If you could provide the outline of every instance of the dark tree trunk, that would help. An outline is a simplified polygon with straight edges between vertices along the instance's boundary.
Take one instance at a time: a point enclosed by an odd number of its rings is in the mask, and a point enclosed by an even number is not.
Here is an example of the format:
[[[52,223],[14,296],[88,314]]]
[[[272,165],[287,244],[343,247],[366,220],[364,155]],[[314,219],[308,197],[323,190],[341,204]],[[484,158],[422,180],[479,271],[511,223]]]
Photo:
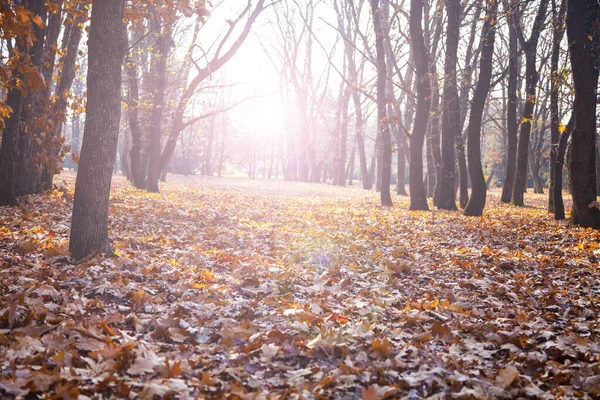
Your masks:
[[[509,50],[508,73],[508,84],[507,93],[508,101],[506,114],[507,136],[507,143],[505,159],[505,176],[502,190],[501,199],[502,203],[510,203],[515,179],[517,153],[518,133],[517,108],[518,101],[517,92],[518,66],[519,57],[518,48],[518,40],[516,31],[512,22],[509,22]],[[506,9],[507,7],[508,2],[504,2]],[[515,16],[512,13],[509,19]]]
[[[392,147],[387,114],[387,101],[386,97],[387,77],[384,44],[385,34],[382,21],[382,13],[379,7],[379,0],[371,0],[371,8],[376,34],[377,79],[377,103],[378,131],[381,141],[381,187],[380,196],[382,206],[387,206],[391,208],[392,204],[390,189],[391,179]]]
[[[80,163],[76,181],[70,238],[70,250],[74,259],[80,259],[94,252],[110,252],[108,237],[108,212],[110,188],[118,141],[121,106],[121,69],[123,60],[124,48],[120,33],[122,29],[124,8],[124,0],[93,0],[88,45],[87,101],[86,110],[86,117]]]
[[[569,45],[573,81],[575,92],[573,111],[575,115],[575,127],[573,131],[568,160],[569,177],[573,200],[573,207],[571,213],[571,219],[573,223],[585,227],[600,228],[600,210],[593,206],[596,198],[595,147],[596,125],[596,91],[598,80],[598,70],[595,65],[598,55],[597,49],[599,36],[600,14],[600,6],[596,0],[568,1],[567,24],[567,33]]]
[[[12,110],[11,114],[4,122],[4,129],[2,133],[2,145],[0,148],[0,206],[13,205],[17,205],[17,181],[15,178],[17,175],[18,148],[20,132],[20,123],[22,112],[23,95],[19,89],[13,88],[8,93],[6,103]]]
[[[71,28],[67,44],[66,53],[61,59],[62,67],[62,71],[56,89],[57,100],[54,104],[53,117],[55,125],[55,129],[48,134],[45,141],[46,150],[53,159],[57,158],[62,144],[60,140],[64,123],[66,118],[68,103],[68,98],[65,94],[69,91],[75,78],[76,74],[75,66],[77,59],[79,46],[82,36],[83,24],[87,16],[87,11],[82,2],[77,8],[77,13],[74,24]],[[53,176],[60,171],[59,166],[56,164],[47,166],[43,169],[41,179],[42,188],[45,190],[52,190]]]
[[[50,168],[56,169],[58,162],[58,151],[54,152],[48,142],[44,144],[41,140],[28,140],[34,138],[44,138],[44,132],[39,123],[40,118],[47,120],[48,115],[43,115],[44,111],[49,112],[51,108],[52,80],[57,50],[57,44],[62,25],[62,0],[51,1],[57,12],[51,12],[48,17],[48,24],[45,34],[45,41],[43,32],[38,31],[39,38],[38,51],[43,44],[43,55],[40,59],[39,69],[46,84],[44,90],[35,92],[30,104],[34,109],[30,110],[31,119],[29,125],[34,135],[23,142],[19,181],[19,194],[29,194],[39,192],[44,189],[49,189],[52,185],[44,185],[43,173]],[[51,143],[55,147],[60,147],[62,143]],[[40,168],[42,172],[42,182],[40,185]],[[46,126],[46,129],[51,129],[51,126]]]
[[[568,124],[560,136],[555,164],[551,165],[554,171],[555,183],[551,190],[551,194],[554,199],[554,210],[555,220],[565,220],[565,212],[562,194],[562,178],[563,168],[568,141],[574,127],[574,113],[572,113]]]
[[[530,37],[526,42],[522,39],[522,45],[525,51],[526,67],[526,99],[523,109],[517,151],[517,168],[516,168],[514,185],[512,193],[512,203],[518,206],[524,206],[524,193],[526,189],[527,177],[530,136],[533,119],[533,115],[536,98],[536,88],[539,76],[536,65],[538,41],[545,19],[546,12],[548,4],[548,0],[541,0],[531,33]],[[521,37],[522,34],[516,18],[512,18],[513,25]]]
[[[469,93],[472,87],[472,76],[477,64],[479,47],[475,48],[475,41],[477,29],[477,25],[480,20],[480,16],[483,9],[483,0],[475,0],[473,5],[475,10],[471,23],[469,38],[466,51],[465,66],[462,76],[459,95],[460,101],[460,117],[459,134],[456,135],[456,152],[458,168],[459,185],[457,189],[459,189],[459,203],[461,208],[465,208],[469,199],[468,189],[469,185],[469,180],[465,150],[465,138],[467,136],[463,134],[463,130],[466,119],[469,102]]]
[[[467,205],[469,199],[468,190],[468,186],[469,182],[467,165],[466,158],[464,141],[461,132],[456,137],[457,141],[456,146],[456,152],[458,165],[459,185],[459,201],[460,207],[464,209]]]
[[[543,184],[542,180],[540,176],[540,166],[535,159],[532,153],[529,157],[529,165],[534,185],[534,194],[544,194],[543,188]]]
[[[496,31],[495,24],[499,2],[495,0],[490,0],[482,29],[481,42],[481,53],[479,79],[474,93],[471,110],[469,118],[468,133],[468,166],[472,189],[470,198],[463,213],[468,216],[478,216],[482,215],[486,200],[486,185],[481,162],[481,126],[483,113],[490,87],[495,35]]]
[[[408,195],[405,185],[406,156],[406,153],[403,145],[399,145],[397,151],[397,181],[395,190],[398,195],[404,195],[404,196]]]
[[[3,122],[4,128],[2,132],[2,145],[0,149],[0,206],[11,205],[16,205],[19,192],[19,176],[22,172],[24,163],[31,161],[22,159],[29,156],[23,152],[23,141],[27,147],[30,143],[29,132],[21,132],[23,119],[28,115],[24,108],[27,98],[25,92],[16,87],[16,80],[28,83],[26,79],[20,71],[14,70],[15,81],[11,83],[6,100],[6,105],[13,111]],[[43,40],[28,48],[23,40],[18,40],[14,52],[9,49],[10,57],[17,53],[20,60],[15,60],[25,65],[37,67],[33,55],[36,51],[41,59]],[[27,3],[26,8],[36,16],[44,7],[44,0],[35,0]],[[36,25],[31,32],[36,37],[40,35],[41,28]]]
[[[559,142],[561,133],[560,129],[559,100],[559,90],[561,83],[561,75],[559,72],[560,45],[564,34],[564,26],[566,7],[566,1],[561,1],[560,7],[557,14],[555,0],[552,1],[553,21],[553,36],[550,72],[551,86],[550,100],[551,128],[550,171],[548,206],[548,212],[555,213],[555,195],[554,188],[557,179],[555,175],[558,153]],[[564,205],[563,207],[563,215],[564,213]],[[560,169],[562,170],[562,163]]]
[[[50,162],[50,160],[43,157],[36,157],[37,152],[43,156],[42,147],[37,144],[41,137],[42,132],[36,126],[44,116],[44,111],[48,109],[48,102],[44,100],[45,88],[43,84],[34,86],[29,84],[30,73],[27,77],[28,93],[23,101],[23,107],[20,124],[21,130],[19,141],[17,172],[17,196],[41,192],[39,181],[39,168],[43,168],[43,162]],[[47,30],[37,24],[33,24],[32,29],[33,36],[32,38],[33,44],[29,51],[31,67],[43,74],[42,66],[44,59],[44,44]],[[44,25],[47,21],[47,10],[43,1],[30,1],[32,12]]]
[[[415,67],[417,90],[417,102],[414,126],[410,141],[409,179],[410,195],[410,210],[429,210],[425,189],[423,182],[423,162],[422,153],[429,115],[431,97],[431,93],[428,56],[424,41],[422,25],[422,19],[423,5],[422,0],[411,0],[410,13],[410,21],[411,49],[415,63]]]
[[[436,191],[437,201],[433,201],[441,209],[456,210],[455,193],[456,172],[455,149],[456,137],[461,134],[459,129],[460,119],[460,107],[457,83],[456,71],[461,9],[460,0],[445,0],[448,16],[446,38],[446,48],[444,70],[443,104],[442,123],[442,163],[440,177]]]

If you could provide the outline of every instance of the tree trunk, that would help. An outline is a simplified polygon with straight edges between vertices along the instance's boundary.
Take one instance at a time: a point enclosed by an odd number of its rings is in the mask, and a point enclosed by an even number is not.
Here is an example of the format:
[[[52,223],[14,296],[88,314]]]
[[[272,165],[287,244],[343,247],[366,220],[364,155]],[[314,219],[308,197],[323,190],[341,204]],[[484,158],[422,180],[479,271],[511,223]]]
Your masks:
[[[432,106],[431,121],[427,143],[431,159],[431,172],[428,168],[428,179],[427,196],[434,198],[434,205],[438,206],[435,194],[436,188],[440,179],[441,171],[442,158],[440,146],[440,133],[441,129],[440,124],[441,111],[440,102],[440,90],[437,75],[437,69],[433,61],[430,66],[431,70],[432,100],[431,107]]]
[[[121,72],[124,50],[124,44],[121,39],[124,9],[124,0],[93,0],[88,45],[88,61],[86,117],[80,163],[76,181],[70,238],[70,250],[74,259],[80,259],[94,252],[110,252],[108,237],[108,213],[110,188],[117,147],[120,121],[121,103]]]
[[[559,109],[559,91],[561,83],[561,75],[559,72],[560,46],[564,33],[564,26],[566,7],[566,1],[561,1],[560,7],[557,14],[555,0],[552,1],[553,23],[553,31],[550,78],[551,90],[550,97],[551,128],[550,172],[548,204],[548,212],[555,213],[555,193],[554,188],[557,179],[555,175],[558,153],[559,141],[561,133]]]
[[[154,80],[153,91],[151,121],[151,125],[149,131],[149,154],[148,171],[146,181],[146,190],[150,192],[159,192],[158,182],[161,172],[166,169],[166,165],[161,168],[160,164],[161,148],[161,137],[163,116],[165,107],[165,95],[167,80],[167,59],[173,42],[169,28],[163,28],[166,30],[157,38],[156,49],[159,53],[153,56],[155,64],[155,72],[152,78]]]
[[[464,141],[461,132],[456,137],[456,152],[458,164],[459,186],[459,201],[460,207],[464,209],[467,205],[469,199],[468,190],[469,179],[468,178],[468,172],[466,158]]]
[[[45,158],[44,149],[38,144],[42,136],[41,130],[36,128],[41,119],[47,119],[43,112],[49,108],[49,102],[45,101],[44,95],[46,90],[44,85],[30,85],[29,80],[31,73],[27,77],[28,92],[23,100],[23,107],[20,124],[20,128],[17,173],[17,196],[41,192],[39,181],[39,168],[43,168],[43,162],[51,163],[50,159]],[[34,71],[43,73],[42,65],[44,60],[44,44],[47,30],[37,24],[32,25],[32,36],[29,40],[33,42],[32,47],[28,50],[30,63]],[[32,12],[44,25],[47,21],[47,9],[43,1],[35,1],[30,2]],[[38,153],[41,157],[35,157]]]
[[[526,67],[526,99],[523,109],[517,152],[517,165],[514,185],[512,193],[512,203],[518,206],[524,206],[524,193],[526,189],[530,135],[533,118],[533,113],[536,100],[536,88],[539,76],[536,65],[536,60],[538,40],[544,23],[548,0],[541,0],[539,4],[538,13],[536,16],[529,40],[522,43],[525,51]],[[514,26],[519,31],[520,27],[517,23],[516,18],[511,18]]]
[[[378,134],[381,139],[381,163],[380,167],[381,173],[381,186],[380,197],[382,206],[392,207],[392,204],[390,189],[391,179],[392,147],[387,114],[387,100],[386,96],[387,86],[387,77],[384,44],[385,33],[381,19],[382,13],[379,7],[379,0],[371,0],[371,7],[376,35],[377,78],[377,102]]]
[[[125,57],[125,70],[127,78],[127,90],[126,95],[128,124],[131,135],[131,140],[130,157],[132,181],[134,186],[139,189],[145,189],[146,179],[146,169],[142,164],[143,134],[139,117],[139,107],[140,103],[139,92],[139,81],[138,68],[136,60],[134,47],[128,51]],[[137,31],[134,31],[134,35],[131,42],[137,42],[141,37],[141,35],[136,35]],[[127,32],[124,28],[123,33],[124,36],[123,41],[127,40]]]
[[[4,124],[5,127],[2,133],[2,145],[0,148],[0,206],[17,205],[17,181],[15,178],[17,175],[18,148],[20,132],[20,123],[22,112],[23,95],[20,90],[16,88],[12,88],[8,93],[6,104],[13,110],[9,117],[5,119]]]
[[[551,190],[552,195],[554,199],[554,210],[555,220],[565,220],[565,212],[562,194],[562,174],[568,140],[574,128],[574,113],[572,113],[568,124],[567,125],[565,130],[561,133],[558,145],[558,149],[555,164],[551,165],[554,170],[555,183]]]
[[[507,145],[505,159],[505,175],[501,197],[501,202],[506,203],[510,203],[514,184],[516,169],[518,134],[517,107],[518,100],[517,93],[518,65],[519,59],[517,34],[512,23],[509,21],[509,50],[508,73],[508,83],[507,94],[508,100],[506,116],[507,134]],[[515,17],[512,13],[509,19]],[[506,9],[509,2],[505,2]]]
[[[57,101],[54,103],[53,114],[55,129],[50,131],[46,138],[45,143],[46,150],[51,158],[54,159],[58,157],[62,143],[60,139],[62,134],[63,125],[66,119],[68,104],[68,97],[66,96],[72,85],[76,75],[76,71],[75,67],[78,55],[78,50],[82,35],[83,25],[87,16],[87,10],[83,3],[77,6],[77,14],[73,25],[70,29],[66,50],[66,54],[61,58],[62,69],[56,90]],[[52,190],[53,176],[60,171],[59,165],[46,165],[42,172],[41,181],[43,190]]]
[[[368,172],[364,141],[364,123],[362,113],[362,108],[359,95],[355,90],[352,96],[355,108],[356,119],[355,124],[355,131],[357,147],[359,156],[360,174],[363,189],[368,190],[372,189],[372,181]]]
[[[346,160],[347,144],[348,122],[348,108],[350,96],[349,90],[343,90],[341,97],[339,106],[341,107],[340,116],[338,152],[337,167],[337,174],[335,177],[335,184],[339,186],[345,186],[346,182]]]
[[[346,173],[346,177],[348,181],[348,185],[351,186],[353,185],[353,178],[355,165],[356,147],[356,142],[352,148],[352,149],[349,162],[347,168]]]
[[[443,104],[442,125],[442,163],[440,177],[436,191],[437,201],[433,201],[440,209],[451,210],[456,210],[455,193],[456,170],[455,153],[456,137],[461,134],[459,129],[460,119],[460,106],[458,93],[456,71],[459,36],[461,7],[460,0],[445,0],[448,17],[447,16],[446,48],[444,70]]]
[[[29,154],[24,154],[22,142],[28,145],[31,140],[28,132],[21,132],[23,119],[29,114],[24,109],[27,98],[25,92],[30,89],[39,90],[39,88],[31,88],[27,87],[21,91],[22,88],[17,88],[17,79],[28,84],[26,77],[17,69],[13,72],[15,79],[11,84],[6,99],[6,104],[13,112],[3,121],[2,140],[2,146],[0,146],[0,206],[16,205],[20,187],[19,176],[22,172],[24,163],[31,161],[22,159]],[[39,38],[41,28],[35,24],[30,34],[38,38],[37,42],[28,48],[24,40],[17,40],[15,51],[9,51],[9,56],[15,56],[15,61],[27,66],[37,67],[35,60],[31,58],[35,51],[40,58],[42,54],[43,38]],[[37,16],[44,7],[44,0],[35,0],[27,3],[25,8]]]
[[[481,126],[483,113],[490,87],[495,36],[496,30],[495,25],[499,1],[491,0],[488,4],[489,8],[486,15],[482,29],[481,42],[481,53],[479,79],[474,93],[471,110],[469,118],[468,133],[468,166],[472,189],[470,198],[464,211],[465,216],[478,216],[482,215],[486,200],[486,185],[481,162]]]
[[[410,195],[410,210],[429,210],[425,189],[423,182],[423,162],[422,155],[424,140],[427,128],[431,97],[431,93],[428,56],[424,41],[422,26],[422,17],[423,5],[422,0],[411,0],[410,13],[410,22],[411,48],[415,65],[415,70],[417,82],[417,102],[414,126],[410,141],[409,179]]]
[[[534,157],[532,153],[529,157],[530,161],[529,160],[529,165],[534,185],[534,194],[544,194],[543,188],[543,184],[542,180],[540,176],[540,167]]]
[[[597,60],[598,33],[600,22],[600,6],[596,0],[568,1],[567,24],[567,33],[569,45],[573,81],[575,92],[573,111],[575,115],[575,127],[573,131],[568,160],[569,177],[573,200],[573,207],[571,213],[571,219],[573,223],[585,227],[600,228],[600,210],[592,205],[596,200],[595,146],[596,126],[596,91],[598,80],[598,70],[594,64]]]

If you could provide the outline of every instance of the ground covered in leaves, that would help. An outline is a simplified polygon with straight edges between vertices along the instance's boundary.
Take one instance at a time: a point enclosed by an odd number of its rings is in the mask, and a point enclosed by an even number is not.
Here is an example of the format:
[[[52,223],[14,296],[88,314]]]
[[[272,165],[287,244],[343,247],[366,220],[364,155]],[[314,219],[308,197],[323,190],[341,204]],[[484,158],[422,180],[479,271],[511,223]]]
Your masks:
[[[395,197],[395,208],[379,208],[377,193],[315,185],[233,179],[174,178],[158,195],[134,190],[121,178],[117,178],[112,195],[110,233],[116,257],[96,256],[75,264],[66,251],[74,177],[60,177],[58,191],[24,199],[20,207],[0,208],[0,398],[109,398],[326,398],[373,399],[396,398],[595,398],[600,391],[599,233],[554,222],[544,210],[544,197],[525,197],[531,208],[517,208],[500,204],[493,193],[484,218],[468,218],[454,212],[407,212],[407,197]]]

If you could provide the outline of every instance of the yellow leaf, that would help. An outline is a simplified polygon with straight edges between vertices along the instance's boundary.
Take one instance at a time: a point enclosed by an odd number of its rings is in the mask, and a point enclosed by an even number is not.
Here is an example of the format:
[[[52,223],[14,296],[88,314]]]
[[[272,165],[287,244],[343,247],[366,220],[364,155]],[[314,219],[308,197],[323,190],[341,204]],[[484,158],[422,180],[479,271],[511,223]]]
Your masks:
[[[211,378],[209,372],[207,371],[205,371],[202,378],[201,383],[202,384],[206,386],[214,386],[219,382]]]
[[[566,127],[561,123],[559,123],[559,125],[558,129],[559,133],[564,133],[566,131]]]

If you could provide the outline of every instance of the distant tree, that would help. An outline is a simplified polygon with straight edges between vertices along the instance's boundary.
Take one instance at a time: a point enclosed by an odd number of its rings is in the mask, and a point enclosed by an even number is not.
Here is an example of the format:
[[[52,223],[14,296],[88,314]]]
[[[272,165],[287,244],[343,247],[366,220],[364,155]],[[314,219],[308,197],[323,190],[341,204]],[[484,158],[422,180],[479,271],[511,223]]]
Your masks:
[[[118,141],[121,111],[121,70],[124,52],[124,44],[121,38],[125,0],[93,0],[88,45],[88,63],[86,119],[78,173],[76,180],[69,248],[74,259],[80,259],[94,252],[110,252],[108,237],[108,213],[110,189]]]
[[[371,0],[372,15],[374,23],[376,39],[377,75],[377,110],[378,132],[381,138],[382,144],[381,167],[381,193],[380,191],[381,203],[384,206],[393,206],[390,192],[392,148],[391,140],[387,115],[387,99],[386,95],[387,89],[387,77],[384,44],[384,41],[386,36],[382,20],[382,13],[379,4],[379,0]]]
[[[417,93],[417,101],[414,125],[410,139],[409,179],[410,199],[410,210],[429,210],[423,178],[423,160],[422,153],[429,115],[431,99],[431,81],[429,75],[429,66],[428,51],[425,45],[422,26],[423,6],[423,0],[411,0],[409,25],[411,38],[411,48],[415,66]]]
[[[537,66],[537,56],[539,36],[544,27],[548,0],[540,0],[537,13],[532,28],[529,39],[525,39],[520,19],[514,17],[510,19],[516,32],[520,43],[525,53],[526,67],[526,98],[523,106],[517,151],[517,164],[514,185],[512,189],[512,203],[518,206],[524,206],[524,193],[526,189],[530,138],[531,129],[534,117],[533,113],[536,100],[536,90],[539,77]]]
[[[469,216],[478,216],[482,215],[486,200],[486,184],[483,172],[481,160],[481,140],[482,118],[484,109],[489,91],[492,72],[493,55],[496,30],[497,8],[500,1],[494,0],[488,0],[488,7],[482,28],[480,50],[481,55],[480,64],[479,78],[474,94],[469,118],[468,133],[468,165],[472,188],[472,192],[463,214]]]
[[[444,78],[443,95],[444,101],[442,111],[442,162],[440,178],[437,185],[436,192],[437,199],[436,203],[439,208],[449,210],[456,210],[455,194],[456,170],[455,144],[456,136],[460,134],[460,108],[457,84],[456,70],[459,35],[461,7],[460,0],[446,0],[447,19],[446,40],[446,48],[444,68]]]
[[[518,126],[517,113],[518,99],[517,94],[518,70],[518,66],[520,54],[518,48],[518,42],[517,33],[512,22],[512,18],[519,18],[518,9],[513,4],[515,0],[505,0],[504,5],[505,9],[513,9],[512,13],[508,16],[509,40],[508,69],[507,80],[507,95],[506,117],[507,141],[505,159],[505,175],[501,197],[501,201],[505,203],[510,203],[512,197],[512,193],[516,171],[516,166],[518,139]]]
[[[559,109],[559,92],[562,81],[559,70],[560,46],[565,30],[566,4],[568,0],[562,0],[560,5],[557,11],[556,0],[552,0],[552,25],[553,29],[552,48],[550,68],[550,82],[551,86],[550,99],[551,127],[550,173],[548,206],[548,211],[554,213],[555,211],[555,196],[554,189],[556,184],[557,178],[555,174],[559,148],[559,143],[561,132]],[[562,184],[559,190],[562,191]]]

